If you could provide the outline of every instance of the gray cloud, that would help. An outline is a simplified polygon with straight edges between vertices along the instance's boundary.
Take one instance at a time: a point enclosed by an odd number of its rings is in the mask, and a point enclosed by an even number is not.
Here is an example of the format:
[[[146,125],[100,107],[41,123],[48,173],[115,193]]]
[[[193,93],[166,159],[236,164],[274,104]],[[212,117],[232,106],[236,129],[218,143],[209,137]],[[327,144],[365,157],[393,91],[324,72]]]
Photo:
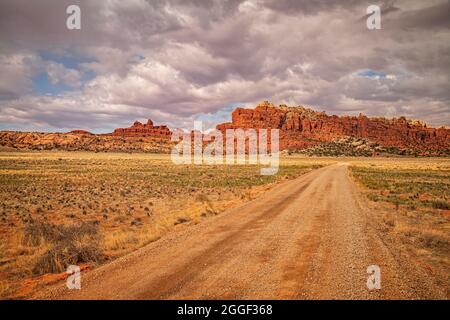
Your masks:
[[[276,103],[306,104],[331,113],[395,116],[404,115],[425,120],[436,125],[450,124],[450,34],[448,0],[417,1],[407,0],[379,2],[382,7],[382,30],[367,31],[364,18],[366,7],[373,1],[304,1],[278,0],[220,1],[178,0],[156,1],[135,0],[129,1],[69,1],[41,0],[31,3],[23,0],[5,0],[0,3],[0,66],[2,73],[0,84],[0,124],[10,127],[63,128],[109,129],[151,116],[157,122],[176,126],[188,126],[197,115],[214,114],[238,102],[246,106],[261,100],[272,100]],[[59,95],[43,96],[33,90],[33,77],[44,71],[52,83],[68,85],[73,90]],[[82,9],[82,30],[70,31],[65,28],[65,7],[76,2]],[[76,56],[84,59],[76,66],[64,66],[62,62],[43,57],[42,52],[61,57]],[[363,70],[371,70],[385,76],[369,77],[360,75]],[[86,80],[82,76],[89,71],[95,76]]]

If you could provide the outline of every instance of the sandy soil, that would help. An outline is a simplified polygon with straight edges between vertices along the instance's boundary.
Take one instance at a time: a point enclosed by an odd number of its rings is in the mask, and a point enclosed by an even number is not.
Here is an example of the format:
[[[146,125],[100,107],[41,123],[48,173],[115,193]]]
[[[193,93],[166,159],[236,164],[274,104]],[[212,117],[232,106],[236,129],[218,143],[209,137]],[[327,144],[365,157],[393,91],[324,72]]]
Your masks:
[[[194,226],[182,228],[135,252],[97,269],[82,274],[82,290],[69,290],[62,284],[42,290],[33,298],[44,299],[282,299],[398,299],[447,298],[446,288],[437,287],[435,279],[410,261],[406,255],[386,246],[372,226],[371,212],[348,174],[347,164],[338,164],[319,169],[282,184],[254,200]],[[381,290],[369,290],[366,285],[368,276],[366,270],[369,265],[378,265],[381,269]]]

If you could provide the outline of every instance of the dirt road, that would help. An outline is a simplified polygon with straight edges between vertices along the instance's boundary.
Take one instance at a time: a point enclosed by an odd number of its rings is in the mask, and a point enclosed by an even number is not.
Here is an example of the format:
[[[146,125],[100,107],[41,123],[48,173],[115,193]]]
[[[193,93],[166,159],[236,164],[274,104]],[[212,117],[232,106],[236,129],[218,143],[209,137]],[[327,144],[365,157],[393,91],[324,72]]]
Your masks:
[[[348,174],[348,168],[344,163],[315,170],[297,179],[282,184],[256,199],[197,225],[177,231],[129,255],[82,275],[82,289],[68,291],[64,285],[42,293],[38,298],[73,299],[187,299],[324,299],[331,298],[356,299],[360,298],[377,299],[446,298],[445,293],[434,287],[431,279],[409,261],[386,247],[371,226],[371,214]],[[367,290],[368,265],[378,265],[381,270],[381,290]]]

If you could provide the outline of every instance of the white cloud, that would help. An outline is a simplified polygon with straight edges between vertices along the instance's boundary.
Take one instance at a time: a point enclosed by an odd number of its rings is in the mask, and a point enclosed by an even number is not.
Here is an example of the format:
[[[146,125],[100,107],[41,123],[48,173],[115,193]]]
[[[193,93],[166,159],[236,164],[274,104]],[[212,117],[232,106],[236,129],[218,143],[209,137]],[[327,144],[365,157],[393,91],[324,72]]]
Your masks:
[[[77,70],[73,69],[66,68],[63,64],[53,62],[49,62],[46,67],[46,71],[49,78],[52,84],[63,84],[72,87],[76,88],[81,86],[81,72]]]
[[[40,60],[37,56],[31,53],[21,53],[20,52],[13,54],[0,54],[0,68],[1,72],[0,81],[0,99],[14,99],[24,94],[30,93],[32,89],[32,84],[31,77],[36,73],[39,68]]]

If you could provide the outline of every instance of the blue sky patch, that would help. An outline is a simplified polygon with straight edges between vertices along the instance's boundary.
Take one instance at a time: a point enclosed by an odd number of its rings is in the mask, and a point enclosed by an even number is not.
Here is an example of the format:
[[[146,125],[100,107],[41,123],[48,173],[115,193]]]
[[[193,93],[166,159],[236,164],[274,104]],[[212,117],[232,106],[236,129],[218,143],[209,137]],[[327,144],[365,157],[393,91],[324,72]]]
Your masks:
[[[62,94],[65,92],[74,90],[74,89],[64,84],[59,83],[57,84],[53,84],[50,80],[46,72],[41,72],[32,78],[33,87],[33,91],[41,95],[54,95],[54,96]]]
[[[384,72],[372,70],[370,69],[367,69],[357,72],[357,75],[362,77],[373,78],[385,78],[386,76],[386,74]]]
[[[96,62],[96,60],[91,58],[70,54],[62,54],[64,55],[48,52],[40,52],[40,55],[42,59],[47,61],[51,61],[62,64],[63,65],[67,68],[74,69],[79,69],[80,64],[85,63]]]
[[[214,128],[216,124],[227,122],[231,122],[231,112],[236,108],[243,105],[242,103],[236,102],[235,103],[231,103],[219,110],[213,113],[201,113],[195,116],[195,120],[204,122],[203,123],[204,129],[210,129]]]
[[[93,79],[96,75],[94,71],[90,70],[81,70],[80,64],[84,63],[95,62],[96,60],[77,55],[69,54],[57,54],[45,51],[39,53],[42,59],[46,61],[61,64],[68,69],[74,69],[81,72],[81,79],[82,87],[87,82]],[[33,87],[34,92],[41,95],[52,95],[54,96],[63,94],[70,91],[78,90],[80,88],[73,88],[67,85],[61,83],[53,84],[45,72],[37,73],[32,79]]]

